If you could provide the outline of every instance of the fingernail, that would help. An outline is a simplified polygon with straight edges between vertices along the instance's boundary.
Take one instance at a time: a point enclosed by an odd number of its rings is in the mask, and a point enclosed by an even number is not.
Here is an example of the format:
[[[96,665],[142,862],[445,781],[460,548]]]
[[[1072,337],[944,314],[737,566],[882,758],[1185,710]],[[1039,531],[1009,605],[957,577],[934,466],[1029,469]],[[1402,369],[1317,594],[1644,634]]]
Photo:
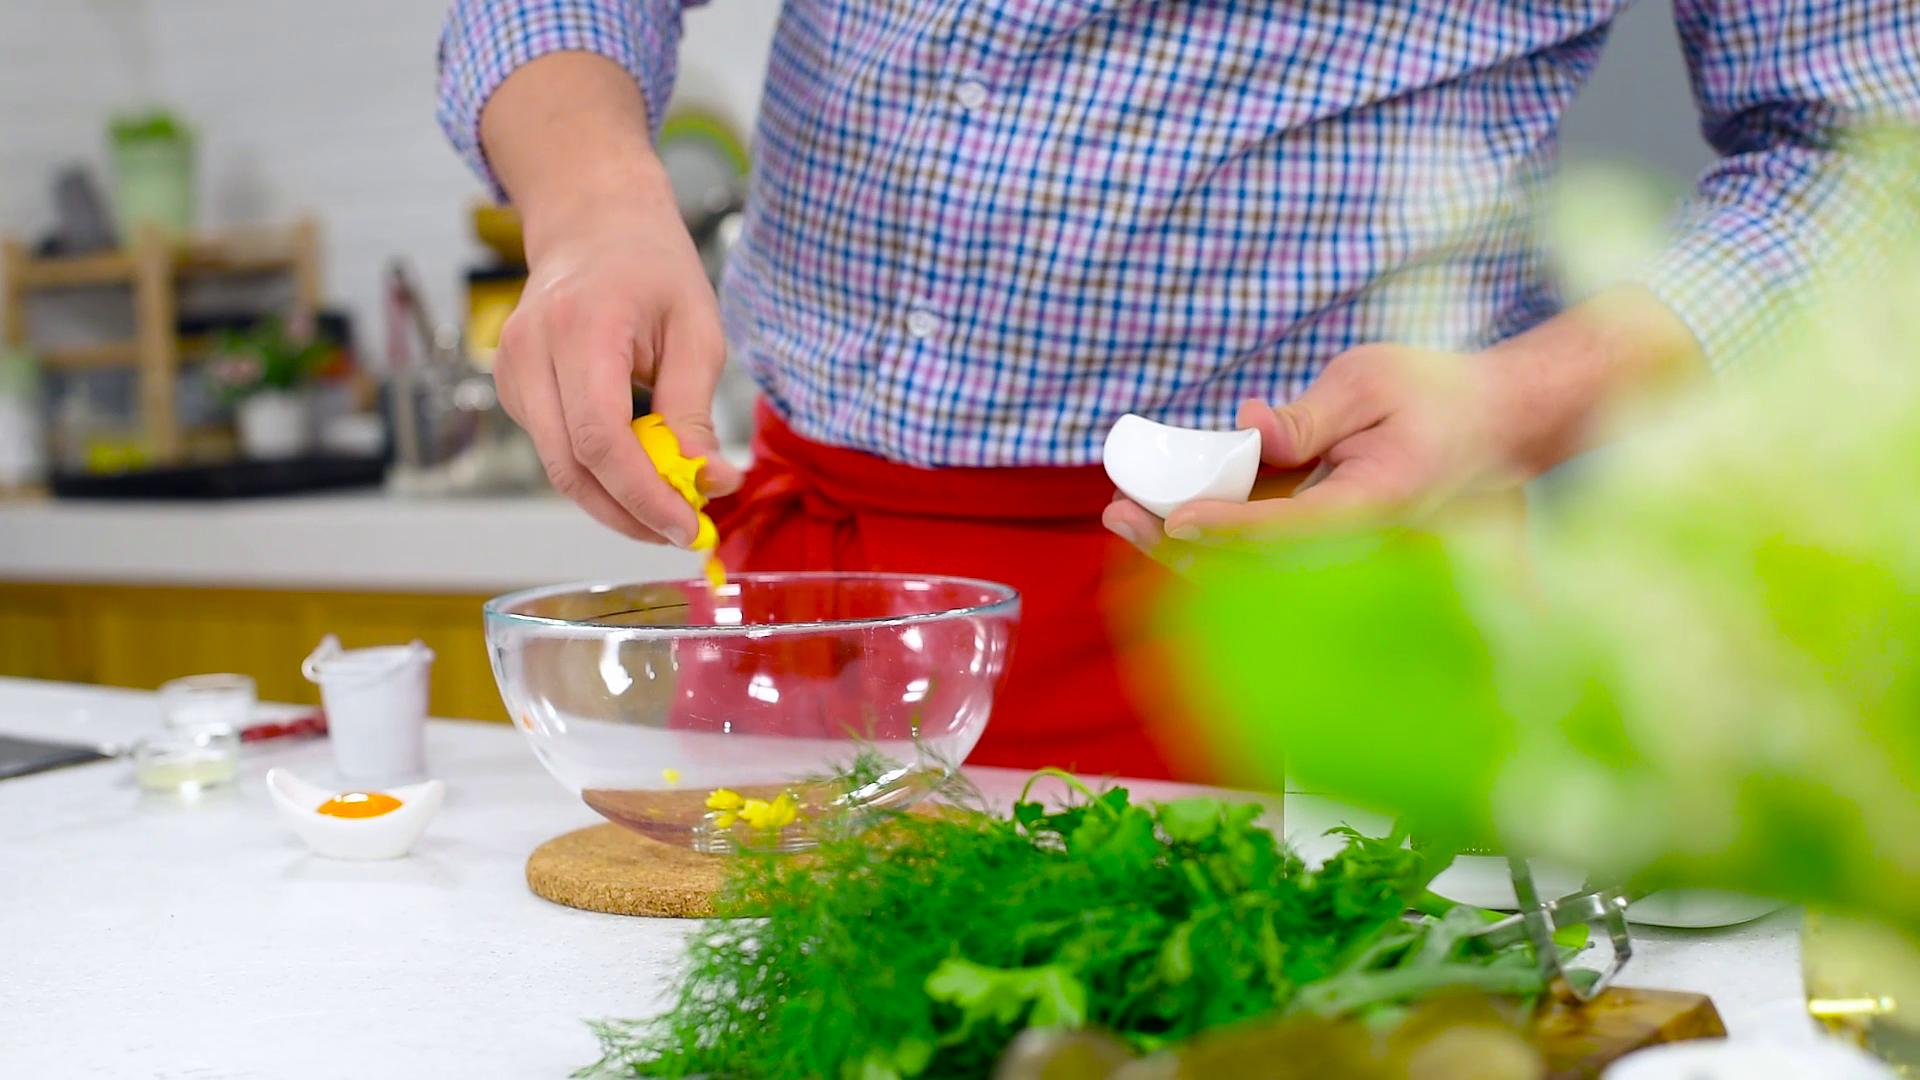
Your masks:
[[[1201,533],[1200,529],[1190,524],[1185,524],[1177,526],[1168,526],[1167,535],[1174,540],[1188,542],[1199,540]]]
[[[1137,547],[1141,547],[1141,541],[1134,531],[1126,525],[1118,523],[1108,523],[1107,529],[1129,544]]]
[[[680,527],[670,527],[663,531],[663,536],[673,545],[680,548],[688,548],[693,536]]]

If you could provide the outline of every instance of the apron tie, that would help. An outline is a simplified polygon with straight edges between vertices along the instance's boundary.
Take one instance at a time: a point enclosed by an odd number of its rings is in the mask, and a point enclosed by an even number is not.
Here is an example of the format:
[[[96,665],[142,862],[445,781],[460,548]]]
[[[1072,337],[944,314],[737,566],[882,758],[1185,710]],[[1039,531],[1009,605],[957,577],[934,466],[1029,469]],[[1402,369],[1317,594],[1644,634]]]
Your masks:
[[[853,539],[854,511],[811,484],[791,463],[772,454],[763,458],[757,445],[754,463],[755,480],[736,495],[715,502],[714,517],[722,539],[718,553],[724,566],[744,565],[760,539],[768,530],[784,523],[802,522],[803,550],[801,569],[844,570],[835,553]]]

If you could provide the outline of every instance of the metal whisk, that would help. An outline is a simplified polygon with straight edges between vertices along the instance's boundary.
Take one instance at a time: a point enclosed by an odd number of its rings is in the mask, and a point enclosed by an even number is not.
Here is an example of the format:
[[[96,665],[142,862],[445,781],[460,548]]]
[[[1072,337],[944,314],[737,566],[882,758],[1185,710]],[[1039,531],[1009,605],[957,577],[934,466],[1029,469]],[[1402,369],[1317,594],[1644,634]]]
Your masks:
[[[1518,904],[1517,913],[1487,926],[1477,934],[1503,946],[1525,940],[1532,944],[1543,976],[1550,984],[1559,983],[1578,1001],[1590,1001],[1610,985],[1632,956],[1632,944],[1625,911],[1633,898],[1623,886],[1591,887],[1565,897],[1545,901],[1540,895],[1527,860],[1509,855],[1507,861]],[[1608,965],[1591,984],[1583,987],[1580,981],[1570,978],[1553,937],[1556,930],[1581,925],[1604,927],[1614,952]]]

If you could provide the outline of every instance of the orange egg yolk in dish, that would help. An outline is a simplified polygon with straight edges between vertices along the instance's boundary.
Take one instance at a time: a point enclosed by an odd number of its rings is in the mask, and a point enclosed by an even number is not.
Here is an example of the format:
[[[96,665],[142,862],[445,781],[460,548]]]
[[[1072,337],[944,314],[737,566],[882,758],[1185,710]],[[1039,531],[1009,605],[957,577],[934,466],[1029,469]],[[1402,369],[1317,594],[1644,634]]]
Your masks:
[[[401,800],[389,794],[378,792],[350,792],[328,800],[316,809],[316,813],[326,816],[345,818],[368,818],[380,816],[399,808],[403,804]]]

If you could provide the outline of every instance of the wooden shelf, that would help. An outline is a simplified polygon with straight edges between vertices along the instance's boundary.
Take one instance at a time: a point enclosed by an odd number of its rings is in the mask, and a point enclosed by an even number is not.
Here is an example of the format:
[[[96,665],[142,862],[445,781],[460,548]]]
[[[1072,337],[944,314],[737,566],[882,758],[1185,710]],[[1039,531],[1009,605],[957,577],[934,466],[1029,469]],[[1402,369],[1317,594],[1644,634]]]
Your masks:
[[[20,278],[18,287],[28,289],[48,289],[131,284],[135,271],[135,259],[125,250],[86,255],[29,258],[17,264],[16,271]]]
[[[178,283],[185,278],[227,275],[284,274],[292,283],[292,318],[310,326],[321,299],[317,224],[304,219],[289,227],[237,230],[186,238],[171,237],[149,227],[136,232],[126,250],[74,256],[37,257],[16,239],[0,241],[5,289],[0,291],[0,345],[28,348],[27,299],[34,292],[91,287],[125,288],[133,310],[136,339],[43,350],[43,360],[48,369],[75,370],[131,368],[138,374],[138,402],[144,437],[155,461],[168,462],[180,458],[183,440],[174,409],[175,378],[183,354],[204,346],[204,340],[179,338],[176,333]]]
[[[237,230],[166,243],[171,270],[176,277],[262,274],[283,272],[297,268],[310,250],[312,226],[304,222],[291,228]],[[14,265],[20,289],[39,290],[132,285],[140,265],[134,251],[121,250],[73,256],[25,257]]]
[[[38,355],[42,365],[50,370],[86,370],[133,366],[140,362],[140,342],[128,340],[42,349]],[[207,334],[179,337],[173,359],[176,365],[185,360],[199,359],[201,354],[212,348],[216,339]]]
[[[46,368],[56,370],[84,370],[138,365],[140,359],[139,342],[129,340],[88,345],[45,349],[40,354],[40,361]]]
[[[235,231],[193,239],[174,248],[173,259],[175,273],[182,276],[232,274],[237,275],[281,272],[295,268],[310,250],[311,238],[307,233],[311,225],[303,223],[288,229],[258,229]]]

